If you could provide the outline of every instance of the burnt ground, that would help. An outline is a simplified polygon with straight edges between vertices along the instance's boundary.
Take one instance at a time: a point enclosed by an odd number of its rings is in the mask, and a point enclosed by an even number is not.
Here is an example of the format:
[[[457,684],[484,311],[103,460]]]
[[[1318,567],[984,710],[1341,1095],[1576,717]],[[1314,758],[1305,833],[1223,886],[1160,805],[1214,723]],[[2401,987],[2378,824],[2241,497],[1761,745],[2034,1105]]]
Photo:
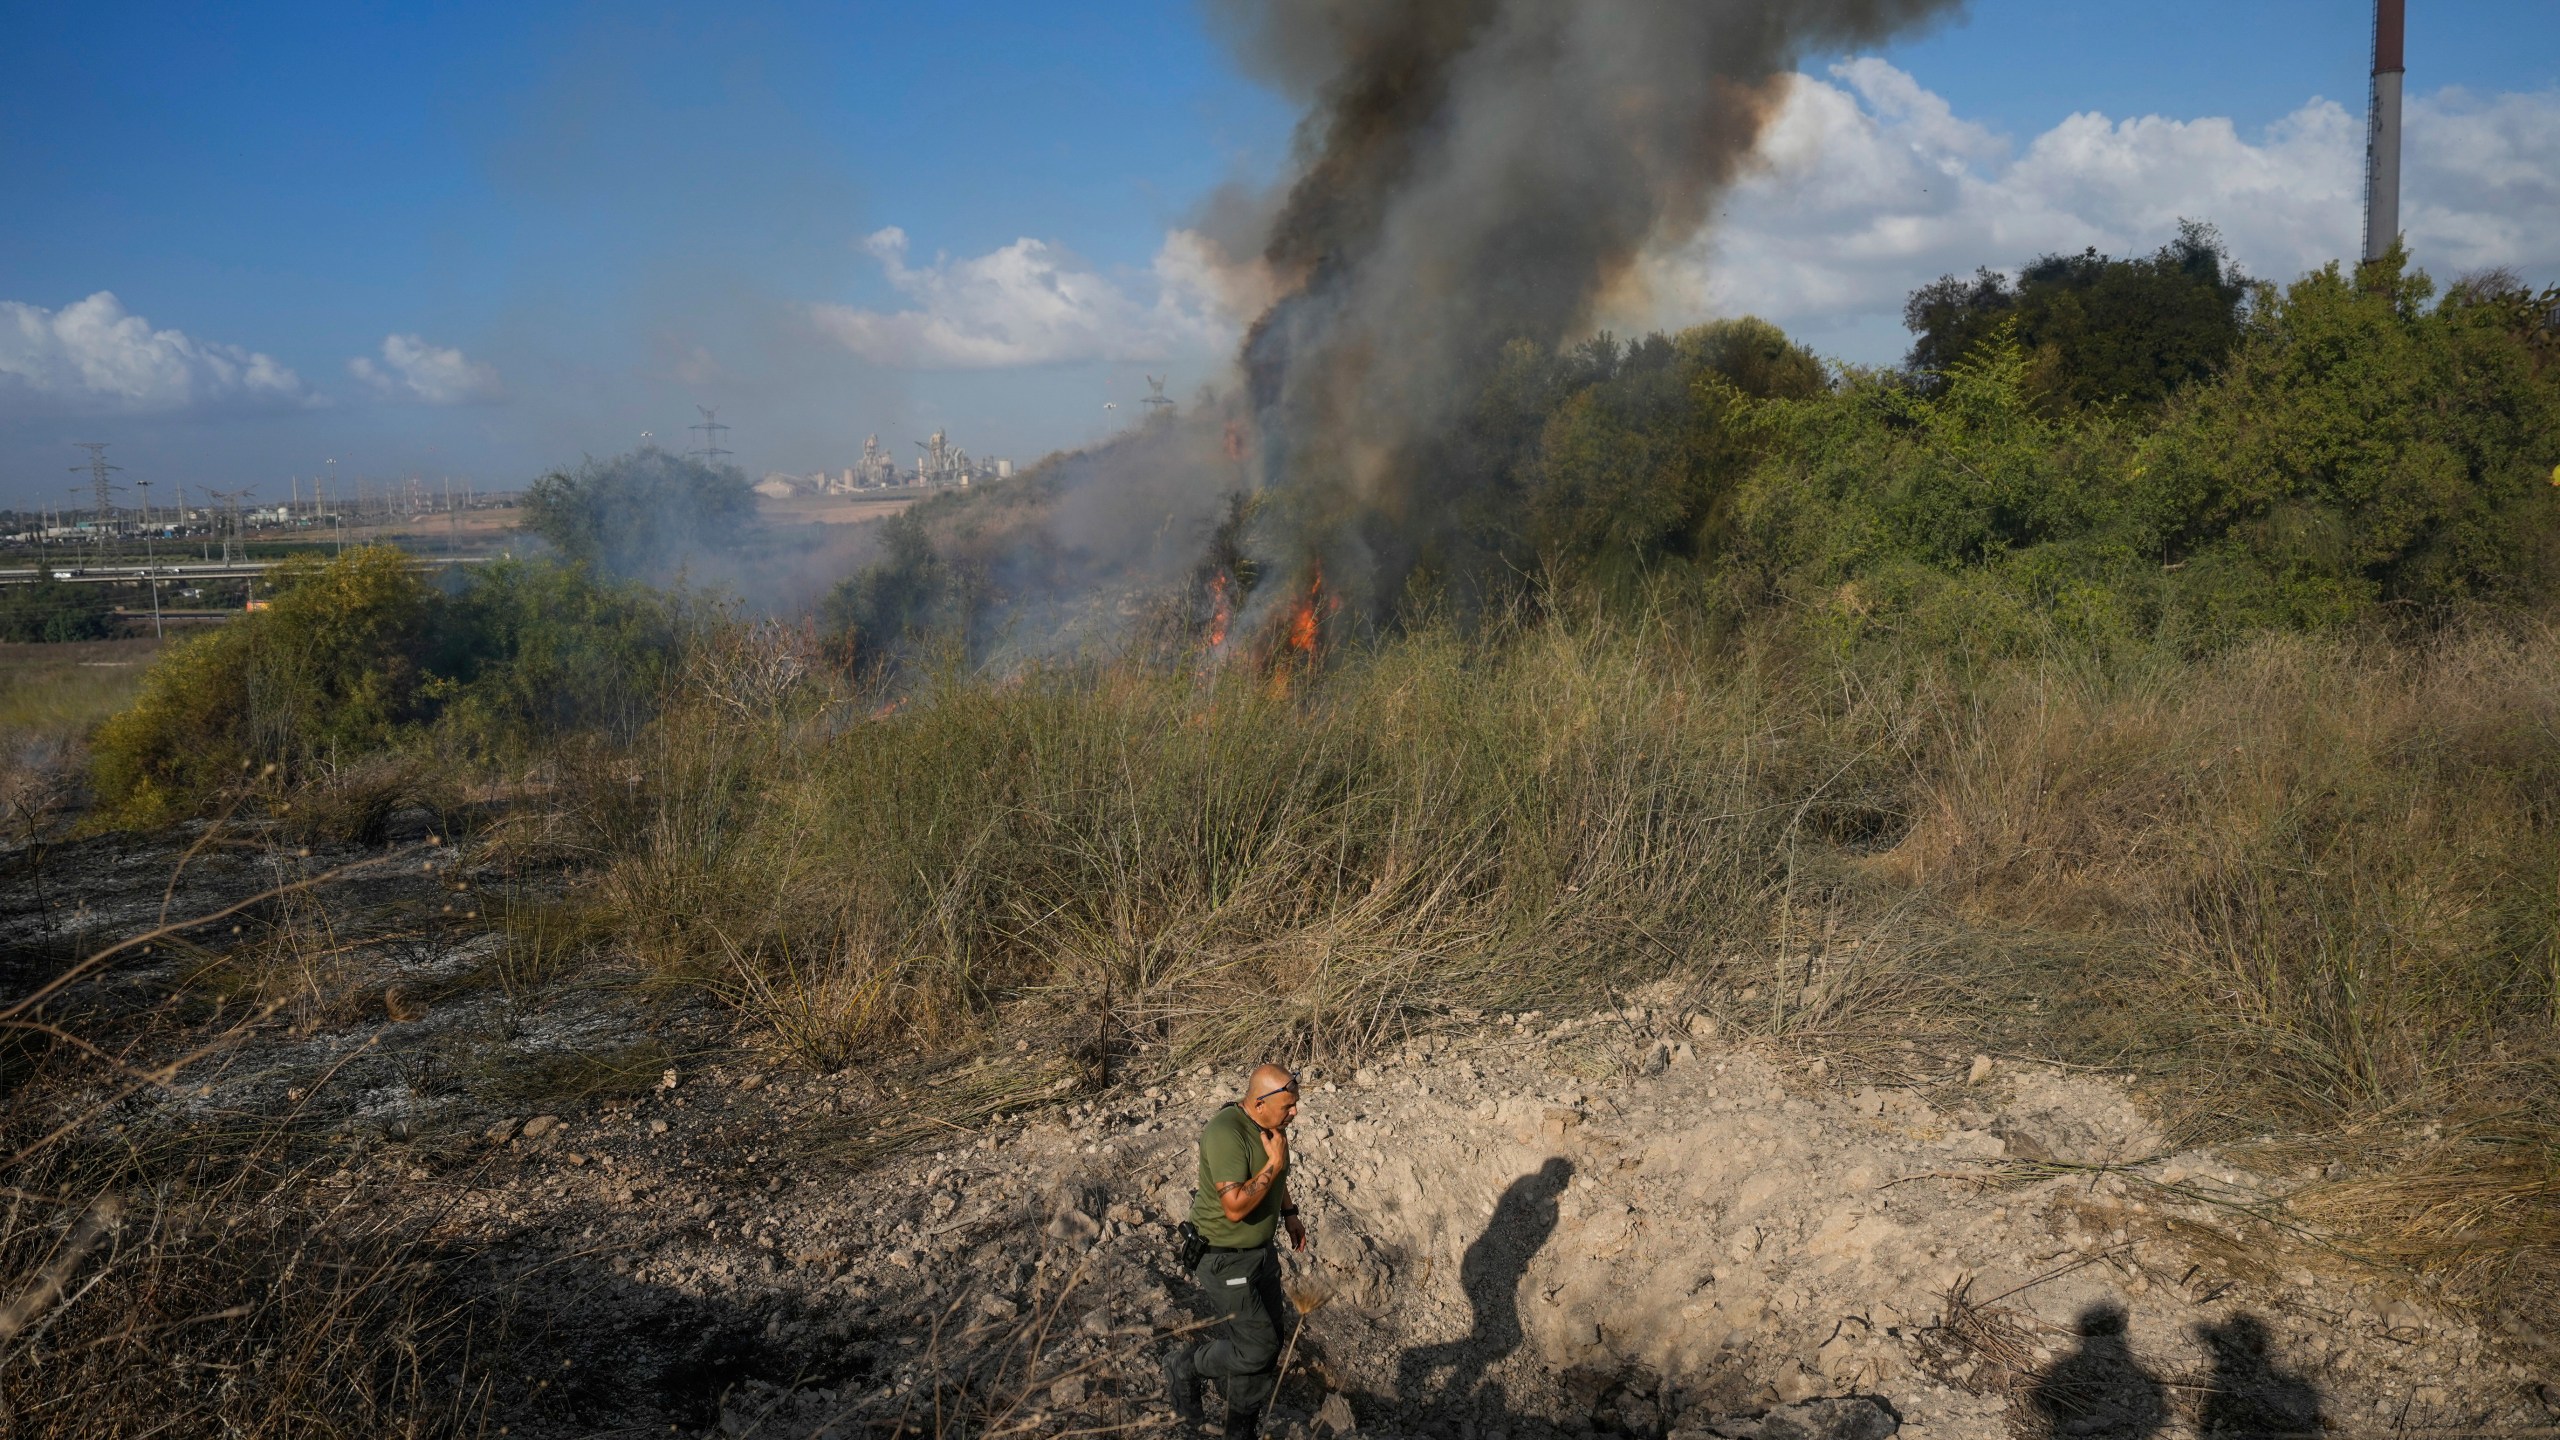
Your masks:
[[[98,944],[350,863],[366,867],[128,954],[47,1007],[64,1026],[168,1048],[275,1007],[178,1081],[117,1099],[102,1075],[22,1046],[7,1058],[12,1107],[165,1147],[251,1123],[289,1129],[319,1192],[357,1196],[422,1236],[438,1287],[489,1316],[504,1345],[480,1359],[487,1419],[514,1435],[1171,1434],[1156,1358],[1200,1313],[1171,1256],[1169,1223],[1188,1204],[1192,1133],[1233,1088],[1227,1078],[1141,1050],[1108,1078],[1014,1047],[821,1077],[766,1054],[701,990],[659,986],[601,949],[524,962],[523,930],[499,922],[562,891],[566,875],[513,868],[408,816],[375,847],[301,847],[271,836],[106,836],[0,857],[0,986],[14,997]],[[1667,990],[1581,1016],[1455,1014],[1399,1051],[1308,1073],[1295,1182],[1315,1240],[1288,1268],[1308,1314],[1273,1429],[1380,1436],[2239,1435],[2549,1426],[2560,1379],[2399,1283],[2253,1219],[2300,1177],[2258,1174],[2218,1151],[2171,1152],[2121,1077],[1915,1051],[1896,1084],[1850,1079],[1717,1027]]]

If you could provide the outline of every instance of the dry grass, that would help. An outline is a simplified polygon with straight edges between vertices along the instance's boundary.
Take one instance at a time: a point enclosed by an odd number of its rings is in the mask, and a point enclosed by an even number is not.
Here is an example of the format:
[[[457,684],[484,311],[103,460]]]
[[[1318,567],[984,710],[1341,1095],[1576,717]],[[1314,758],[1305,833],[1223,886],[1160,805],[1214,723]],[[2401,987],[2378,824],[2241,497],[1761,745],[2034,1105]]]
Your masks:
[[[610,919],[577,899],[523,894],[503,894],[494,899],[475,899],[474,905],[487,904],[501,943],[463,983],[488,985],[499,992],[501,1030],[511,1039],[522,1033],[533,1016],[572,985],[601,979],[611,973],[610,959],[603,953],[610,936]]]
[[[504,1352],[496,1313],[447,1291],[439,1278],[458,1257],[431,1240],[437,1218],[394,1203],[306,1113],[310,1098],[285,1115],[228,1112],[205,1100],[226,1056],[302,1008],[300,988],[264,1004],[206,1006],[181,999],[133,1015],[84,1011],[80,977],[95,974],[114,952],[100,952],[0,1007],[10,1103],[0,1117],[0,1387],[0,1431],[65,1437],[211,1434],[291,1437],[474,1434],[487,1422],[493,1391],[487,1357]],[[296,954],[327,949],[323,934],[305,934]],[[308,930],[308,913],[287,909],[284,928]],[[258,899],[291,902],[309,892],[289,887]]]
[[[2013,1394],[2034,1378],[2040,1359],[2033,1319],[2022,1310],[1976,1299],[1971,1292],[1974,1277],[1964,1276],[1941,1292],[1939,1315],[1914,1333],[1922,1366],[1944,1383],[1956,1385],[1975,1395]]]
[[[162,642],[150,638],[46,645],[0,643],[0,827],[22,840],[72,799],[85,758],[87,738],[99,722],[130,704]]]
[[[142,675],[163,645],[160,640],[146,638],[45,645],[0,643],[0,736],[36,731],[81,732],[129,703],[140,687]]]
[[[2481,1107],[2415,1129],[2384,1116],[2323,1136],[2316,1154],[2329,1176],[2290,1195],[2284,1214],[2333,1237],[2348,1256],[2378,1268],[2415,1273],[2441,1296],[2486,1315],[2506,1339],[2551,1359],[2560,1348],[2549,1319],[2560,1312],[2560,1131],[2546,1102],[2523,1106]],[[2287,1145],[2274,1158],[2300,1160],[2310,1151]]]
[[[13,1197],[0,1221],[0,1274],[62,1278],[18,1292],[29,1322],[0,1340],[0,1428],[65,1437],[158,1433],[292,1436],[472,1434],[490,1400],[485,1380],[455,1385],[452,1376],[475,1342],[474,1314],[442,1294],[433,1273],[442,1260],[399,1206],[381,1203],[365,1184],[326,1184],[327,1160],[294,1158],[298,1145],[278,1126],[228,1154],[198,1146],[184,1158],[56,1151],[44,1162],[10,1166]]]
[[[824,1066],[892,1048],[964,1044],[1004,1012],[1009,1023],[1079,1035],[1099,1073],[1113,1054],[1162,1040],[1179,1056],[1269,1048],[1310,1058],[1354,1054],[1461,1005],[1520,1005],[1713,957],[1728,927],[1753,924],[1789,879],[1783,855],[1796,816],[1762,787],[1776,742],[1749,675],[1703,684],[1655,662],[1644,636],[1550,628],[1490,652],[1442,635],[1347,659],[1323,686],[1281,696],[1259,676],[1100,668],[1045,671],[1002,685],[941,683],[883,715],[817,696],[752,720],[725,706],[693,705],[656,729],[626,771],[589,774],[572,808],[599,819],[593,849],[616,857],[604,885],[635,946],[661,973],[710,977],[802,1056]]]
[[[2420,646],[2278,637],[2210,662],[2105,679],[2027,672],[1940,702],[1947,740],[1916,777],[1918,824],[1883,864],[1905,884],[1933,886],[1956,912],[1983,924],[2101,937],[2138,959],[2123,980],[2174,989],[2145,1003],[2117,995],[2118,1018],[2187,1036],[2181,1086],[2181,1109],[2191,1131],[2221,1135],[2336,1123],[2487,1084],[2550,1084],[2560,943],[2560,842],[2551,801],[2560,793],[2560,636],[2537,630],[2475,633]]]
[[[1874,868],[1978,930],[2084,949],[2099,962],[2046,976],[2065,988],[2039,1041],[2074,1058],[2143,1071],[2182,1141],[2313,1136],[2316,1145],[2260,1145],[2279,1167],[2334,1165],[2333,1178],[2299,1192],[2284,1214],[2355,1256],[2426,1277],[2444,1298],[2507,1317],[2510,1334],[2548,1333],[2560,1305],[2560,1136],[2544,1118],[2560,1109],[2560,830],[2560,635],[2519,623],[2413,642],[2274,636],[2205,663],[2153,665],[2114,675],[2032,667],[1959,686],[1938,676],[1912,688],[1939,733],[1913,764],[1914,826]]]
[[[2560,637],[2528,625],[2485,626],[2424,641],[2276,636],[2215,658],[1985,664],[1809,651],[1772,639],[1710,642],[1671,623],[1576,618],[1530,622],[1475,637],[1413,633],[1285,690],[1249,667],[1066,665],[993,683],[950,677],[882,706],[792,655],[723,655],[730,671],[775,677],[764,705],[681,704],[635,748],[561,769],[569,849],[607,859],[600,892],[631,946],[659,974],[710,983],[783,1051],[818,1069],[1030,1036],[1078,1083],[1099,1083],[1127,1053],[1347,1059],[1473,1010],[1588,1004],[1666,979],[1700,1006],[1764,1036],[1909,1065],[1893,1047],[1935,1035],[2145,1074],[2183,1142],[2448,1122],[2478,1092],[2560,1107],[2554,980],[2560,979]],[[2554,1149],[2543,1132],[2492,1126],[2437,1159],[2377,1158],[2398,1202],[2460,1221],[2397,1233],[2378,1200],[2321,1221],[2442,1280],[2469,1303],[2560,1314],[2546,1262]]]

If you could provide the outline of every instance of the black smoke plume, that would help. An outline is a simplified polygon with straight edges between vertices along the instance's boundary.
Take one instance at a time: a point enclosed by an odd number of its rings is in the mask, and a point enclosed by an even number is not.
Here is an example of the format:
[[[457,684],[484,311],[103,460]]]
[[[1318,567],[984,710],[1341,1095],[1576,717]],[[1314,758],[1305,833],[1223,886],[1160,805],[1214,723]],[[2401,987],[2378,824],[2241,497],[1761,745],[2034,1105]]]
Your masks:
[[[1242,357],[1261,498],[1249,543],[1268,574],[1323,575],[1330,591],[1352,597],[1353,619],[1378,619],[1416,569],[1450,576],[1470,564],[1469,492],[1484,483],[1447,441],[1457,417],[1512,341],[1550,348],[1575,338],[1648,248],[1684,241],[1703,224],[1710,199],[1744,167],[1802,55],[1874,42],[1955,9],[1959,0],[1211,0],[1245,62],[1305,100],[1295,177],[1269,226],[1260,257],[1281,297],[1251,328]]]

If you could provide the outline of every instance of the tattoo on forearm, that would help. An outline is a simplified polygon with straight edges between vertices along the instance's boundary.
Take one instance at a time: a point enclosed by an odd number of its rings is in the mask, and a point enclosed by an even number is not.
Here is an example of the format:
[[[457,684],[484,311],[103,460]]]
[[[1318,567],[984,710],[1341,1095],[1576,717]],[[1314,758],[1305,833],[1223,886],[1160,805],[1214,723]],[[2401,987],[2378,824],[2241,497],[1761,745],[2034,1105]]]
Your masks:
[[[1222,1197],[1235,1200],[1248,1210],[1259,1205],[1269,1192],[1277,1177],[1276,1167],[1266,1167],[1263,1171],[1243,1182],[1220,1182],[1217,1187]]]

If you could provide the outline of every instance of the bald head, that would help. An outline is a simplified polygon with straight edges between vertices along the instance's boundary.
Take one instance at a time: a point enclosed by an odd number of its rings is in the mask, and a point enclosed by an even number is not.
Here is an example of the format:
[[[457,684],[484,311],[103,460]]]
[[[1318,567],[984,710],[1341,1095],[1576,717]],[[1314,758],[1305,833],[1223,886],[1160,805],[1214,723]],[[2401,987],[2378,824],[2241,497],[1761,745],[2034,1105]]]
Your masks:
[[[1299,1096],[1296,1077],[1287,1069],[1276,1064],[1264,1063],[1256,1067],[1250,1074],[1240,1106],[1255,1123],[1267,1131],[1284,1129],[1295,1115]]]

